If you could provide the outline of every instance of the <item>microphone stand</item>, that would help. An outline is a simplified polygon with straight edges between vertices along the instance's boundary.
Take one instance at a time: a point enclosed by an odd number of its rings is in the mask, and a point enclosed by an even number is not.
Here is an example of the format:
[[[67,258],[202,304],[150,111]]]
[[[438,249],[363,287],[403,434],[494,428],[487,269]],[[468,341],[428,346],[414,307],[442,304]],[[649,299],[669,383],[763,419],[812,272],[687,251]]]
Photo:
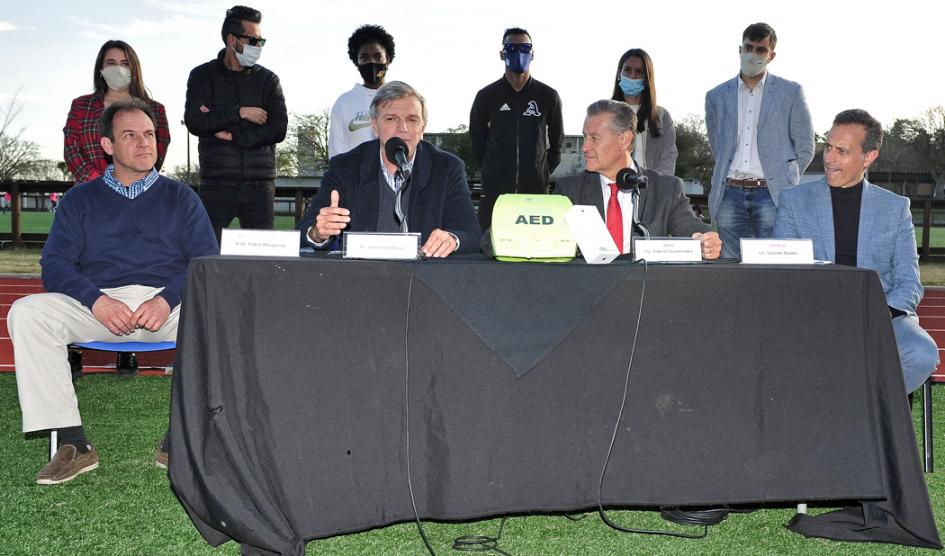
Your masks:
[[[631,190],[631,196],[633,208],[632,213],[632,228],[643,236],[644,240],[650,240],[650,233],[648,229],[639,219],[639,200],[640,190],[639,185],[635,185]],[[635,250],[635,243],[631,238],[631,260],[634,260],[636,255]]]
[[[408,233],[408,226],[402,207],[402,195],[410,176],[410,172],[398,170],[395,176],[400,176],[401,182],[395,195],[395,214],[399,220],[401,231],[403,233]]]

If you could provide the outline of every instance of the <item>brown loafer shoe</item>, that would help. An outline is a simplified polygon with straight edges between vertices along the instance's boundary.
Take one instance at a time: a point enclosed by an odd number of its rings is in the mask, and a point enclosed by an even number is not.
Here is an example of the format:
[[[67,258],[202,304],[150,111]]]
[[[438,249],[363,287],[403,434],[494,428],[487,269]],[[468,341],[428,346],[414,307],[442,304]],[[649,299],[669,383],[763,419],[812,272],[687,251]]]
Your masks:
[[[89,452],[81,454],[75,446],[70,444],[65,444],[59,448],[50,462],[40,470],[36,478],[37,484],[46,485],[60,484],[72,480],[78,475],[96,469],[99,464],[99,460],[96,449],[92,446]]]
[[[163,447],[163,440],[158,443],[156,448],[155,457],[155,465],[160,468],[164,469],[168,469],[168,452]]]

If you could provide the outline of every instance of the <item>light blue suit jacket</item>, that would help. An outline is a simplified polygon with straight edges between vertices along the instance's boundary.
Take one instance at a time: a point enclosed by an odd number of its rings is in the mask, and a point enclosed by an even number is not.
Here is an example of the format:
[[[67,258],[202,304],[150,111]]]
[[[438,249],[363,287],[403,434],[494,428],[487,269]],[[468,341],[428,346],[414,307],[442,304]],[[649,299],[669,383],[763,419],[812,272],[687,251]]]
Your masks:
[[[913,315],[923,295],[919,274],[917,251],[909,199],[895,194],[864,180],[860,212],[857,251],[857,266],[878,271],[888,305]],[[809,238],[813,240],[814,259],[835,261],[835,243],[832,201],[826,178],[806,183],[782,191],[773,233],[774,238]]]
[[[771,197],[777,206],[781,190],[799,183],[800,176],[807,168],[814,156],[814,136],[811,119],[802,88],[799,84],[768,73],[765,83],[757,132],[758,154]],[[741,77],[737,76],[711,90],[705,95],[706,125],[709,141],[715,158],[715,164],[709,198],[710,215],[714,217],[720,206],[725,187],[725,180],[736,152],[738,133],[738,84]]]

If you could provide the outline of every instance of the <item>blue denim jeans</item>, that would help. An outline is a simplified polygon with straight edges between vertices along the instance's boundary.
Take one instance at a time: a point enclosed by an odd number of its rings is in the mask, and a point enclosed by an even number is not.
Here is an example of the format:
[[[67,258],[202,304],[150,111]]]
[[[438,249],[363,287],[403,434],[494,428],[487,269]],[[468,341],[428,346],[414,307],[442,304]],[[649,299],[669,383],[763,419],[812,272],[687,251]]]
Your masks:
[[[763,238],[770,237],[774,226],[776,207],[767,188],[741,188],[727,185],[719,209],[714,216],[714,222],[723,243],[721,258],[740,258],[739,239],[743,237],[750,238]]]
[[[934,341],[926,331],[920,326],[918,317],[905,315],[893,319],[892,323],[900,358],[906,393],[910,393],[921,386],[937,367],[939,362],[938,349]]]

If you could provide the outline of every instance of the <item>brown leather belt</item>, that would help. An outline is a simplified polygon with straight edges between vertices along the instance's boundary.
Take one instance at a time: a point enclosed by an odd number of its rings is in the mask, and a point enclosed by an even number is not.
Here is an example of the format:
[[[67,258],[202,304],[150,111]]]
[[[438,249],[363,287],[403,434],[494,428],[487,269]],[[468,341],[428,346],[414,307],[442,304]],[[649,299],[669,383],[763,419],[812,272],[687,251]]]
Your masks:
[[[741,188],[753,189],[751,188],[763,188],[767,186],[766,179],[751,179],[747,180],[728,178],[727,177],[726,182],[727,185]]]

